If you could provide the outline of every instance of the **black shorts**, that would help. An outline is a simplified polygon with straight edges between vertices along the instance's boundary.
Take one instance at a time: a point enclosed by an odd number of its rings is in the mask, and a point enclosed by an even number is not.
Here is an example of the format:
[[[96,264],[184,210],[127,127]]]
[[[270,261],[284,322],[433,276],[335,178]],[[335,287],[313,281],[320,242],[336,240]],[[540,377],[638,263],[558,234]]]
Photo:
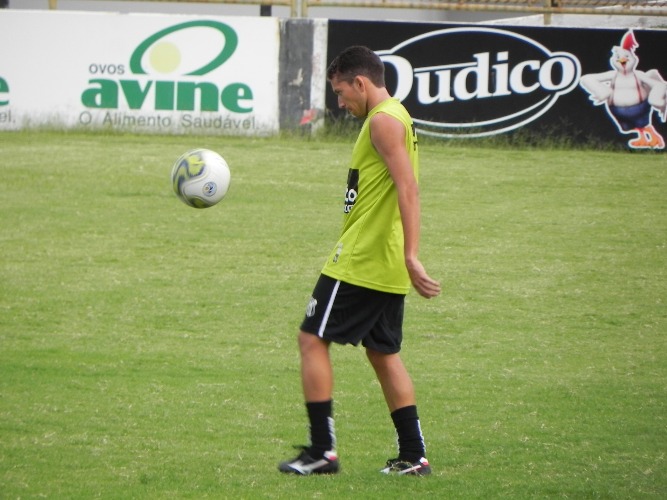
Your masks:
[[[360,343],[366,348],[388,354],[400,352],[402,340],[402,327],[405,295],[388,293],[357,286],[336,280],[321,274],[307,307],[305,318],[301,326],[302,331],[316,335],[325,340],[340,344],[352,344],[356,346]]]

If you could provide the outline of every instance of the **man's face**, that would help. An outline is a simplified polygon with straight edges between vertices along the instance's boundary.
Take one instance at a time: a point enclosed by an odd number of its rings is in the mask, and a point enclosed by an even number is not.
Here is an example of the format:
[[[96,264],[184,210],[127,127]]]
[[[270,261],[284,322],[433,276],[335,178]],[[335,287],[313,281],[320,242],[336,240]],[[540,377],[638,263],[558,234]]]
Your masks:
[[[341,80],[335,75],[330,81],[332,89],[338,98],[338,105],[340,109],[345,109],[354,116],[358,118],[364,118],[367,114],[367,97],[364,91],[365,87],[359,76],[351,82]]]

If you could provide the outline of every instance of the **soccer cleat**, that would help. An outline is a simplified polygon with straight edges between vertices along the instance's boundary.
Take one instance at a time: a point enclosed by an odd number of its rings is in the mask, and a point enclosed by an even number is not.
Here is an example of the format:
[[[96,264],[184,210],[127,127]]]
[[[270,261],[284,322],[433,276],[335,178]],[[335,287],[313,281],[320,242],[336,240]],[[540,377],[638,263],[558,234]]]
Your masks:
[[[431,469],[427,459],[425,458],[421,458],[415,462],[410,462],[397,458],[393,459],[389,459],[386,464],[385,468],[380,471],[382,473],[387,474],[408,475],[423,476],[431,474]]]
[[[284,473],[301,475],[320,474],[333,474],[338,472],[340,467],[338,458],[335,451],[327,451],[321,459],[314,459],[309,454],[309,447],[297,447],[302,449],[301,453],[292,460],[286,461],[279,464],[278,469]]]

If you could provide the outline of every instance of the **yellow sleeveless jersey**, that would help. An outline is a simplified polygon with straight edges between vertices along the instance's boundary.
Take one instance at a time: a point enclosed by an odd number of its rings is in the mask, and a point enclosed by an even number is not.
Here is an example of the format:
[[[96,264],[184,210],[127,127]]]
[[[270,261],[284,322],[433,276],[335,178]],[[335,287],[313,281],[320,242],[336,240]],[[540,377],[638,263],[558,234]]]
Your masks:
[[[417,140],[412,120],[408,112],[398,100],[392,98],[384,101],[370,111],[362,127],[352,153],[352,164],[349,170],[345,198],[342,234],[323,268],[322,273],[340,281],[388,293],[407,294],[411,285],[404,258],[404,239],[396,188],[385,164],[371,142],[370,129],[370,120],[376,113],[385,113],[402,122],[405,128],[405,141],[415,176],[418,180],[419,166]]]

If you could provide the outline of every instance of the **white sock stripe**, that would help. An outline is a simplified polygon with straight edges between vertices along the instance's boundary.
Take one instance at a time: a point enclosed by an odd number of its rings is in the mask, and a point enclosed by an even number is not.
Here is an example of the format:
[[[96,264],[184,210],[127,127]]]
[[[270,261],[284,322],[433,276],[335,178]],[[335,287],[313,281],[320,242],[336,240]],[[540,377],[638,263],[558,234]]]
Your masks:
[[[337,448],[337,444],[335,432],[335,425],[334,420],[332,417],[328,417],[328,420],[329,432],[332,444],[331,448],[332,450],[336,450]]]
[[[321,338],[323,337],[323,334],[330,315],[331,310],[333,306],[337,293],[340,283],[338,279],[335,284],[326,309],[317,335]]]
[[[422,432],[420,420],[418,418],[417,422],[421,443],[424,450],[424,455],[426,455],[426,447],[424,437]]]

